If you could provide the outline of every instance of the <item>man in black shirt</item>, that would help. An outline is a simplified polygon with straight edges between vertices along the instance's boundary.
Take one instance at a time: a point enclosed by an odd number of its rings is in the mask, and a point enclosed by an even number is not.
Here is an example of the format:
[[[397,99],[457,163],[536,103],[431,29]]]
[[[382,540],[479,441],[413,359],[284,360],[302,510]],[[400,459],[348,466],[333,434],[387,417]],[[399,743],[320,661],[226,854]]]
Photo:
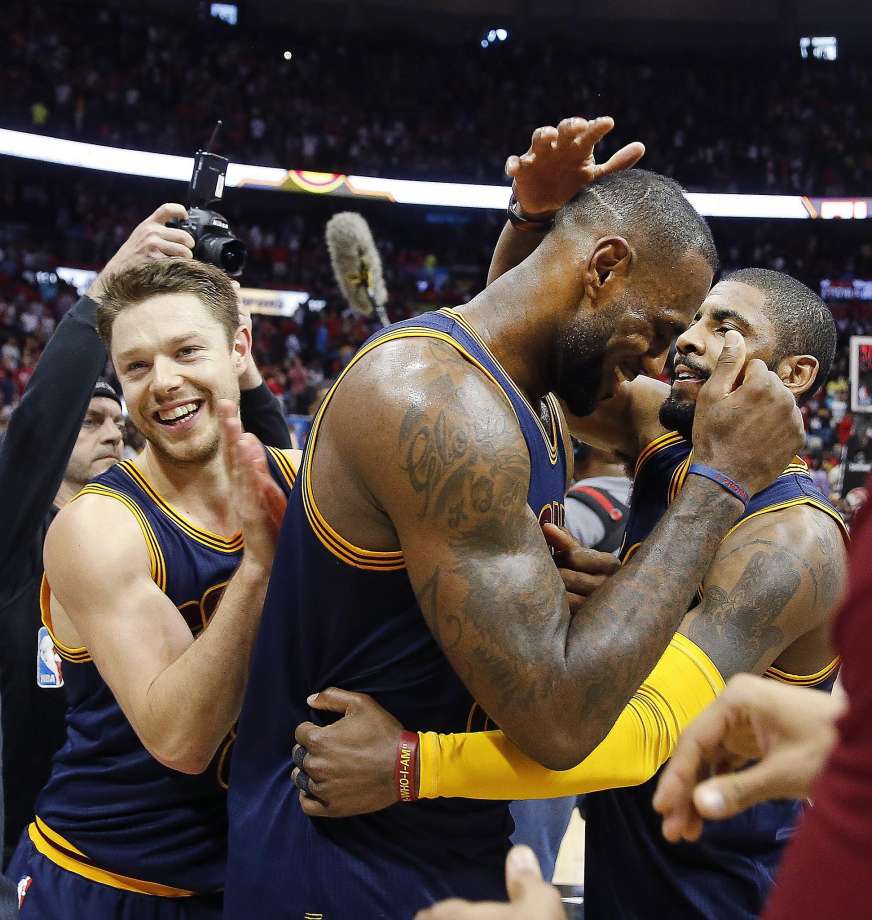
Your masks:
[[[95,329],[95,313],[105,277],[154,258],[191,257],[195,241],[186,231],[165,227],[166,221],[184,219],[187,211],[179,204],[164,204],[134,230],[91,287],[62,320],[43,353],[0,447],[0,507],[4,511],[0,532],[0,701],[2,708],[3,779],[5,811],[4,867],[26,823],[32,819],[34,799],[48,777],[51,758],[64,739],[65,694],[47,676],[42,689],[37,682],[38,639],[40,627],[39,594],[43,571],[42,552],[46,531],[60,509],[88,479],[101,473],[121,457],[120,401],[112,388],[97,379],[108,358]],[[290,439],[280,406],[262,380],[253,360],[240,381],[242,425],[267,445],[289,449]],[[9,884],[0,895],[0,920],[5,919],[4,908],[14,895]]]

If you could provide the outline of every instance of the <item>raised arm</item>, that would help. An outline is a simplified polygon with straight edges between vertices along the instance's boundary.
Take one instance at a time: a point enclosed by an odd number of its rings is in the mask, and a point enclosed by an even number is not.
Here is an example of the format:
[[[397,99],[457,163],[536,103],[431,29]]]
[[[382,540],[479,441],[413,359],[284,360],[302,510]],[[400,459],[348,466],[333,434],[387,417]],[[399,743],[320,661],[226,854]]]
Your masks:
[[[167,220],[185,215],[185,208],[176,204],[165,204],[138,226],[97,278],[86,296],[80,298],[58,326],[43,352],[26,389],[20,405],[13,414],[0,450],[0,505],[4,510],[4,526],[0,530],[0,571],[9,562],[14,565],[16,547],[29,545],[54,501],[98,377],[107,360],[106,351],[96,332],[96,302],[102,294],[103,279],[112,273],[151,258],[174,256],[191,257],[194,241],[187,232],[164,227]]]
[[[0,446],[0,505],[4,510],[4,525],[0,530],[0,571],[5,570],[7,562],[15,559],[15,549],[30,545],[53,503],[62,479],[98,377],[106,362],[106,352],[96,332],[95,321],[96,302],[83,296],[62,320],[43,352],[25,391],[21,403],[12,415],[5,438]]]
[[[240,387],[240,415],[243,427],[247,431],[255,435],[263,444],[285,450],[291,448],[291,440],[281,403],[264,382],[256,363],[253,347],[248,356],[248,363],[239,381]],[[252,316],[239,297],[239,308],[240,320],[253,335]]]
[[[514,212],[527,220],[506,222],[495,248],[487,279],[489,284],[522,262],[536,249],[546,234],[557,210],[583,188],[606,174],[630,168],[644,155],[644,147],[639,141],[626,145],[604,163],[596,164],[594,148],[614,127],[613,118],[604,117],[591,120],[575,117],[564,119],[557,127],[543,126],[534,131],[529,150],[521,156],[509,156],[505,173],[513,179]],[[635,457],[640,448],[663,432],[658,420],[659,408],[666,396],[666,386],[651,378],[640,377],[635,381],[621,385],[613,398],[602,403],[592,415],[581,419],[566,413],[570,430],[574,436],[594,446],[616,451],[629,458]]]
[[[714,556],[718,544],[741,511],[741,503],[708,479],[691,475],[679,497],[632,561],[587,600],[584,616],[570,617],[565,593],[536,520],[526,503],[529,474],[527,452],[508,402],[447,345],[424,342],[413,356],[407,343],[389,343],[377,349],[356,384],[378,394],[378,418],[367,419],[369,444],[361,451],[352,395],[333,408],[333,429],[342,428],[357,452],[355,473],[394,525],[423,614],[448,658],[479,704],[526,753],[554,769],[565,769],[579,762],[600,742],[668,644]],[[742,386],[732,390],[745,356],[740,336],[731,333],[719,365],[699,397],[695,436],[696,458],[757,490],[776,477],[801,439],[801,419],[788,391],[760,362],[750,362]],[[764,431],[779,433],[752,457],[749,445],[762,444]]]
[[[594,155],[594,146],[614,128],[614,120],[607,116],[589,120],[579,117],[564,118],[557,126],[542,126],[534,131],[528,151],[521,156],[513,155],[506,160],[505,173],[513,180],[512,191],[517,204],[515,214],[521,218],[518,229],[509,220],[504,227],[494,252],[487,280],[488,284],[524,260],[539,244],[558,209],[588,184],[609,173],[631,168],[644,155],[645,149],[640,142],[625,145],[603,164],[597,164]]]

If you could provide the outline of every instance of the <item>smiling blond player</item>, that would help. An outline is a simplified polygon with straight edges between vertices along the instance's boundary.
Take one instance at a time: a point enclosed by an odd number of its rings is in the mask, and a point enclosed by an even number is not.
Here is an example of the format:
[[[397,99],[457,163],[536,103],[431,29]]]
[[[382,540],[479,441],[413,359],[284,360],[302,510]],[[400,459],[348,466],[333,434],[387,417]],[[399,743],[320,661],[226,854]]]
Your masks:
[[[226,784],[233,724],[238,714],[272,558],[277,527],[294,478],[295,453],[263,448],[253,435],[243,434],[237,416],[239,381],[248,363],[251,333],[240,320],[235,289],[222,271],[192,260],[172,259],[125,271],[109,280],[97,316],[99,329],[112,357],[131,416],[148,443],[136,460],[122,462],[90,483],[58,516],[46,539],[42,613],[63,661],[68,698],[67,739],[36,806],[36,817],[16,853],[9,873],[18,884],[22,917],[154,920],[220,918],[226,849]]]

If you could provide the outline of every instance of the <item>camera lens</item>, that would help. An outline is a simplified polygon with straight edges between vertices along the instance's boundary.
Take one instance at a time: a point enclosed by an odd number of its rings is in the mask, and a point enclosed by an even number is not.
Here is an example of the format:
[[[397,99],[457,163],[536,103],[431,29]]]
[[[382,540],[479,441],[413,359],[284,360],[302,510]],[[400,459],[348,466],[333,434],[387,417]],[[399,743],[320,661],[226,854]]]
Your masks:
[[[231,239],[223,242],[220,253],[220,265],[226,273],[233,277],[240,275],[244,268],[246,260],[246,252],[245,247],[239,240]]]
[[[246,250],[244,244],[224,231],[217,233],[208,231],[201,236],[194,257],[223,269],[230,277],[236,277],[242,273],[246,259]]]

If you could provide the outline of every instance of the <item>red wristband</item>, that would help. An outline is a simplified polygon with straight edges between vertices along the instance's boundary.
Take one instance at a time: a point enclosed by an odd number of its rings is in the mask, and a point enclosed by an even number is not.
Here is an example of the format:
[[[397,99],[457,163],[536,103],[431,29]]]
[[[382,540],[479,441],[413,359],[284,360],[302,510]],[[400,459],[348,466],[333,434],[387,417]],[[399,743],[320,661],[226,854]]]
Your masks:
[[[417,768],[419,745],[419,735],[415,732],[403,731],[397,745],[395,775],[395,788],[400,802],[412,802],[418,799],[417,782]]]

